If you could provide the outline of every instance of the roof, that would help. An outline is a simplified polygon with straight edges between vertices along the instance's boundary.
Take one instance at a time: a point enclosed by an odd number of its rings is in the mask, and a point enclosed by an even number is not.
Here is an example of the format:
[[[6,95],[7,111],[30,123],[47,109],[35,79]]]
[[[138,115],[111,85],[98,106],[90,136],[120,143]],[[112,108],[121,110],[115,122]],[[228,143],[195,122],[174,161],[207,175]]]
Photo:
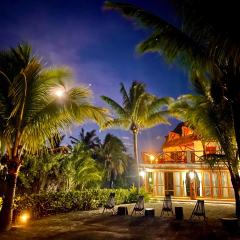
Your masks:
[[[199,140],[199,137],[195,134],[192,132],[191,128],[189,128],[186,122],[181,122],[176,126],[174,130],[169,132],[164,143],[162,147],[164,148],[173,146],[177,146],[189,144],[196,140]],[[185,127],[185,129],[189,129],[190,131],[186,136],[184,132],[183,131],[183,127]]]

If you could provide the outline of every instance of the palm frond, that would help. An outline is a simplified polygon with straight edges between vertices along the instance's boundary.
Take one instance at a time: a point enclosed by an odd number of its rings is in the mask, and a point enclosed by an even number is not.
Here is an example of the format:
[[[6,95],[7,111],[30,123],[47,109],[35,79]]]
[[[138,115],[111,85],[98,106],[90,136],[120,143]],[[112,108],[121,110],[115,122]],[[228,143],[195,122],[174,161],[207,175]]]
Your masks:
[[[101,97],[115,112],[120,116],[127,116],[125,109],[115,101],[112,99],[106,96],[101,96]]]
[[[131,123],[131,119],[127,118],[128,119],[122,118],[123,119],[119,118],[115,118],[117,119],[113,119],[105,122],[104,125],[101,126],[102,129],[113,128],[120,128],[124,129],[129,130]]]
[[[105,8],[117,10],[121,12],[124,16],[129,17],[138,23],[138,24],[152,29],[153,33],[145,40],[137,46],[137,50],[141,53],[150,52],[159,52],[162,54],[171,62],[174,60],[181,60],[182,64],[191,64],[193,69],[196,65],[201,66],[206,66],[208,62],[204,47],[199,45],[199,43],[195,41],[184,32],[183,32],[171,24],[167,22],[161,18],[150,13],[141,8],[135,6],[130,4],[117,3],[109,2],[105,2]]]
[[[120,86],[120,92],[122,96],[123,100],[123,106],[127,109],[131,109],[131,102],[129,98],[128,94],[123,83],[121,83]]]

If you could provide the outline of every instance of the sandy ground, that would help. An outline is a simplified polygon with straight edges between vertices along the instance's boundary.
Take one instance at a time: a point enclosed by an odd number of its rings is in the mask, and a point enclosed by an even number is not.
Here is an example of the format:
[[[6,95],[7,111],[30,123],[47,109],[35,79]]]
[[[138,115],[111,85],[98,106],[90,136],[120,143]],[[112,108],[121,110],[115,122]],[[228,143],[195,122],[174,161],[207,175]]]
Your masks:
[[[155,217],[132,216],[113,216],[109,213],[102,215],[102,209],[84,212],[74,212],[45,217],[38,220],[30,221],[27,225],[23,226],[19,225],[14,227],[11,231],[0,234],[0,240],[36,240],[41,239],[62,240],[75,240],[79,239],[88,240],[102,240],[121,239],[142,240],[159,239],[163,240],[168,239],[170,240],[175,239],[179,240],[182,239],[212,240],[219,239],[225,240],[240,239],[240,231],[235,229],[230,231],[223,228],[221,223],[220,218],[225,217],[234,217],[234,204],[205,204],[206,214],[208,218],[206,223],[197,220],[193,222],[188,221],[195,203],[173,203],[173,207],[178,206],[183,207],[184,215],[184,221],[177,221],[174,215],[160,217],[162,203],[150,203],[145,205],[145,207],[151,207],[155,209]],[[134,204],[126,205],[130,214]]]

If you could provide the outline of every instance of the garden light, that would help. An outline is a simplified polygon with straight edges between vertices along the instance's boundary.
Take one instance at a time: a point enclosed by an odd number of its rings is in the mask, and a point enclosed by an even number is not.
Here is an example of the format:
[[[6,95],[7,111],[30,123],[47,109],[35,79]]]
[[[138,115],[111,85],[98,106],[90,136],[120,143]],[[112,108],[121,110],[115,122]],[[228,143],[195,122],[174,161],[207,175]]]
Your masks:
[[[20,222],[26,224],[24,223],[28,223],[27,222],[30,218],[30,214],[27,212],[25,212],[21,214],[19,218]]]

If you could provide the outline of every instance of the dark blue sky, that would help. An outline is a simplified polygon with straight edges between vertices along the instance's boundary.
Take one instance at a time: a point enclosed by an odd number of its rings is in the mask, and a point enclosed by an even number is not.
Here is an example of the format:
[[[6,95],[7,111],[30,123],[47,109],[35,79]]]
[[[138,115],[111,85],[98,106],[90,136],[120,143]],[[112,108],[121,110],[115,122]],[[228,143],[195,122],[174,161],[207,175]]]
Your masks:
[[[21,42],[25,41],[31,44],[34,52],[42,57],[48,64],[59,65],[66,65],[72,68],[77,83],[86,85],[90,84],[94,94],[94,102],[99,105],[104,106],[99,96],[106,95],[120,101],[119,85],[122,81],[128,88],[133,80],[145,82],[149,91],[150,92],[160,97],[169,96],[175,97],[189,92],[189,86],[186,73],[180,68],[166,64],[163,58],[157,54],[147,54],[139,56],[135,51],[136,44],[147,36],[147,30],[140,29],[114,11],[102,11],[103,0],[47,0],[36,1],[30,0],[2,0],[0,10],[0,26],[1,32],[0,45],[1,49],[12,47]],[[173,121],[173,126],[159,126],[152,129],[143,131],[139,136],[140,148],[143,152],[152,149],[158,150],[166,134],[169,130],[174,128],[177,122]],[[128,3],[134,3],[147,9],[159,15],[174,24],[178,23],[176,18],[167,0],[146,0],[138,1],[129,0]],[[131,135],[125,131],[113,130],[111,132],[123,138],[130,151],[132,142]],[[80,127],[73,127],[72,135],[77,135]],[[89,130],[97,127],[91,124],[84,126]],[[99,134],[103,137],[109,131],[105,131]]]

